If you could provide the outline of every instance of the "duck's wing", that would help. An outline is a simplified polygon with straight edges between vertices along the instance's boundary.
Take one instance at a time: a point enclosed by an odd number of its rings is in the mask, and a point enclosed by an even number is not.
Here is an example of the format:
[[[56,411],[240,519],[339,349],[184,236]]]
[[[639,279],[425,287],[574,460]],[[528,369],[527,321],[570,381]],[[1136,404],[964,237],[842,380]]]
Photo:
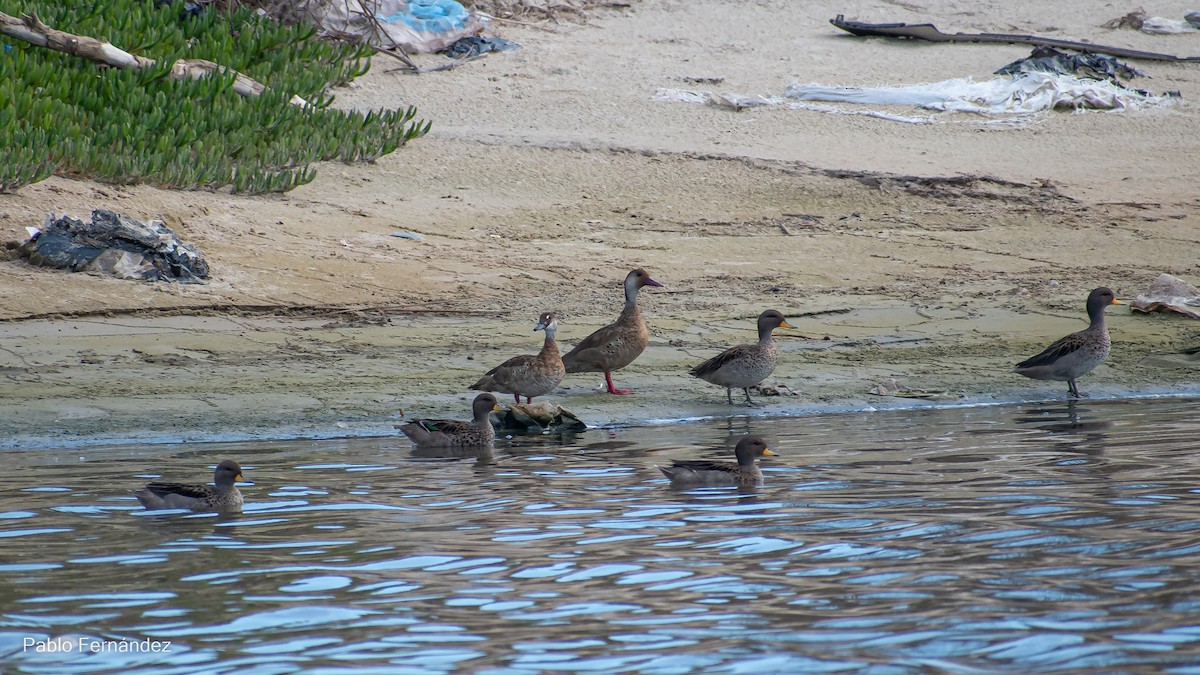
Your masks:
[[[692,376],[702,378],[707,375],[713,374],[729,363],[736,362],[751,355],[754,347],[753,345],[741,345],[732,347],[700,364],[689,371]]]
[[[211,497],[213,493],[212,487],[205,485],[176,483],[170,482],[151,482],[143,488],[161,499],[171,495],[175,495],[191,499],[206,499]]]
[[[591,350],[603,350],[615,344],[620,344],[628,331],[627,327],[614,323],[598,329],[581,341],[563,357],[563,359],[579,357],[582,353]]]
[[[636,359],[646,347],[646,335],[641,333],[639,327],[620,324],[613,324],[598,330],[591,335],[561,358],[567,373],[587,371],[606,371],[620,368]]]
[[[1016,365],[1017,369],[1051,365],[1064,357],[1085,347],[1086,343],[1084,332],[1077,332],[1066,336],[1056,341],[1040,353]]]
[[[517,386],[515,383],[526,377],[537,361],[537,355],[521,355],[509,359],[498,366],[488,371],[482,378],[469,388],[473,390],[500,391],[512,393]]]
[[[732,477],[739,475],[739,467],[735,464],[710,460],[675,460],[670,468],[677,473],[681,471],[685,472],[702,473],[714,473],[722,475],[728,475]]]
[[[531,369],[537,362],[537,357],[533,355],[521,355],[507,360],[487,373],[485,377],[490,376],[495,384],[506,385],[526,377]]]
[[[456,420],[440,419],[420,419],[413,422],[429,433],[439,432],[443,434],[452,436],[473,430],[474,426],[469,422]]]

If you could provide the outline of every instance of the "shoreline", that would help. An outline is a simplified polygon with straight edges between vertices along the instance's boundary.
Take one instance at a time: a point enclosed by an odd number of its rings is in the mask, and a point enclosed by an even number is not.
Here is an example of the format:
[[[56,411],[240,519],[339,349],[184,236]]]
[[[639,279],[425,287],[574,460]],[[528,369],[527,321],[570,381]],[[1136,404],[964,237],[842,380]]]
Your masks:
[[[373,436],[402,438],[394,426],[414,417],[466,419],[473,394],[465,388],[496,361],[536,349],[524,323],[509,318],[406,316],[371,322],[186,315],[167,317],[0,323],[7,363],[0,371],[11,383],[0,395],[0,449],[80,448],[104,445],[206,443],[240,440],[271,441]],[[1007,312],[1000,307],[969,322],[993,321],[995,332],[956,330],[953,321],[924,319],[921,308],[868,308],[832,314],[816,311],[789,319],[797,328],[777,337],[782,361],[766,385],[783,385],[783,396],[755,395],[760,407],[728,406],[723,389],[687,376],[687,368],[749,333],[747,319],[699,320],[694,312],[664,317],[656,303],[679,295],[645,293],[653,341],[641,358],[613,376],[619,386],[633,388],[632,397],[605,394],[600,373],[572,374],[551,395],[538,398],[567,407],[591,428],[651,426],[725,418],[766,418],[1037,403],[1067,402],[1065,383],[1032,381],[1010,372],[1013,362],[1076,325],[1065,316]],[[1200,396],[1200,355],[1177,353],[1191,325],[1183,318],[1110,315],[1115,349],[1106,364],[1079,382],[1086,401]],[[924,391],[935,399],[869,394],[879,384]],[[590,324],[565,328],[559,348],[590,330]],[[999,330],[1014,321],[1028,324],[1020,345],[1008,344],[1019,329]],[[480,329],[482,336],[462,337],[464,325]]]
[[[1072,401],[1066,398],[996,398],[930,402],[904,398],[878,404],[847,402],[805,407],[786,406],[754,411],[732,411],[727,416],[716,412],[674,419],[660,418],[610,420],[594,426],[568,432],[573,435],[594,431],[643,428],[751,419],[772,420],[789,419],[802,420],[814,417],[900,413],[936,410],[964,410],[1028,405],[1085,406],[1091,403],[1105,403],[1147,400],[1200,400],[1200,385],[1187,388],[1166,388],[1156,391],[1105,391],[1098,395]],[[69,440],[69,435],[54,436],[8,437],[0,443],[0,451],[60,451],[95,450],[137,446],[144,451],[171,451],[178,445],[259,444],[374,439],[394,439],[406,450],[412,443],[395,428],[406,419],[396,418],[354,430],[336,423],[303,431],[285,428],[266,428],[253,432],[197,432],[181,438],[178,432],[149,431],[134,433],[94,436],[86,440]],[[531,436],[553,436],[563,432],[523,433],[497,430],[497,439]]]

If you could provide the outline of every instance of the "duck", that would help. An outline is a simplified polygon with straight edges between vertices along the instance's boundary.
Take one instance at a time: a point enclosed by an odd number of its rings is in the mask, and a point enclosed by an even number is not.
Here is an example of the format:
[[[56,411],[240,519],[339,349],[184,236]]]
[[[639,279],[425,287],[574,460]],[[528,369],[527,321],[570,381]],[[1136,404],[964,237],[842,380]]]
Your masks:
[[[511,358],[489,371],[468,389],[484,391],[494,391],[512,394],[519,405],[523,394],[526,398],[526,403],[531,403],[533,397],[543,395],[555,389],[566,374],[562,358],[555,340],[557,325],[556,312],[546,312],[541,314],[533,330],[546,332],[543,347],[537,355],[522,355]]]
[[[755,344],[745,344],[732,347],[691,369],[688,374],[727,389],[727,401],[733,406],[732,388],[743,389],[747,405],[754,405],[749,393],[749,387],[759,384],[773,372],[778,360],[778,351],[771,334],[776,327],[792,328],[780,311],[771,309],[759,314],[757,322],[759,341]]]
[[[1110,305],[1122,305],[1126,303],[1117,299],[1113,291],[1105,286],[1092,289],[1087,299],[1086,307],[1090,322],[1088,328],[1068,335],[1056,341],[1040,353],[1016,365],[1013,371],[1031,379],[1069,382],[1068,395],[1074,398],[1081,398],[1076,379],[1091,372],[1105,360],[1110,352],[1111,342],[1105,323],[1105,309]]]
[[[638,292],[643,286],[662,287],[641,267],[628,272],[624,282],[625,305],[616,321],[597,330],[580,342],[562,358],[567,373],[604,372],[608,393],[618,395],[633,394],[632,390],[615,388],[612,378],[612,371],[618,370],[632,363],[645,349],[649,341],[649,333],[637,303]]]
[[[150,482],[143,489],[135,490],[133,494],[144,507],[149,510],[166,509],[189,509],[195,511],[212,511],[220,513],[242,513],[243,497],[235,482],[245,482],[240,465],[235,460],[224,460],[216,466],[214,473],[214,485],[176,483],[172,482]]]
[[[427,447],[445,447],[482,446],[491,444],[495,438],[495,432],[488,415],[494,410],[500,410],[497,400],[491,393],[481,393],[475,397],[472,404],[473,418],[471,422],[437,419],[418,419],[398,427],[414,444]]]
[[[735,448],[736,463],[723,462],[710,460],[675,460],[671,467],[657,467],[671,481],[672,485],[711,486],[735,485],[740,486],[751,486],[761,484],[763,476],[755,460],[760,456],[774,456],[778,454],[770,450],[765,439],[757,435],[747,435],[739,440]]]

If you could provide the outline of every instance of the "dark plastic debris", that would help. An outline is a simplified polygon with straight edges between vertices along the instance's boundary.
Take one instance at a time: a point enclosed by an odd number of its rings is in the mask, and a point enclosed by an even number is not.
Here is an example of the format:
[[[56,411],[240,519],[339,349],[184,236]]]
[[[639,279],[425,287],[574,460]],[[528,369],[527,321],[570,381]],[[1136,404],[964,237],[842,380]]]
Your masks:
[[[133,218],[102,209],[92,212],[92,222],[87,223],[69,216],[48,216],[39,231],[17,248],[18,253],[34,265],[107,274],[123,278],[186,283],[200,283],[209,276],[209,268],[201,253],[192,244],[181,241],[175,233],[159,221],[153,220],[143,223]]]
[[[507,51],[516,49],[521,46],[517,43],[493,36],[469,36],[459,40],[439,52],[453,59],[463,59],[477,56],[494,51]]]
[[[1040,46],[1033,49],[1031,55],[1000,68],[994,73],[1002,75],[1017,75],[1035,72],[1054,74],[1073,75],[1084,78],[1117,82],[1120,79],[1130,79],[1143,75],[1139,71],[1109,55],[1089,53],[1069,53],[1045,46]]]

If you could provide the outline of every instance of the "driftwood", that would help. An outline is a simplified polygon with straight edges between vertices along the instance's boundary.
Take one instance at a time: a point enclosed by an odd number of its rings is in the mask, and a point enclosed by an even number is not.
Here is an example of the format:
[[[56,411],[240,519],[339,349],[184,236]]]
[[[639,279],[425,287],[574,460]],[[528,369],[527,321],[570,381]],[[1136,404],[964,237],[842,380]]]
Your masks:
[[[105,41],[88,36],[76,35],[46,26],[35,14],[25,14],[19,18],[0,12],[0,33],[40,46],[120,68],[145,68],[157,65],[155,60],[127,52]],[[266,89],[265,85],[251,78],[210,61],[198,59],[180,59],[171,66],[171,77],[177,80],[198,79],[210,76],[215,72],[235,74],[233,89],[235,93],[248,97],[260,96]],[[306,108],[309,104],[299,96],[293,96],[290,103]]]
[[[1200,56],[1185,57],[1096,44],[1031,35],[983,33],[943,33],[932,24],[883,23],[876,24],[847,20],[840,14],[830,20],[831,24],[856,36],[867,37],[875,36],[918,39],[934,42],[973,42],[1019,44],[1026,44],[1115,56],[1124,58],[1176,62],[1200,62]]]

